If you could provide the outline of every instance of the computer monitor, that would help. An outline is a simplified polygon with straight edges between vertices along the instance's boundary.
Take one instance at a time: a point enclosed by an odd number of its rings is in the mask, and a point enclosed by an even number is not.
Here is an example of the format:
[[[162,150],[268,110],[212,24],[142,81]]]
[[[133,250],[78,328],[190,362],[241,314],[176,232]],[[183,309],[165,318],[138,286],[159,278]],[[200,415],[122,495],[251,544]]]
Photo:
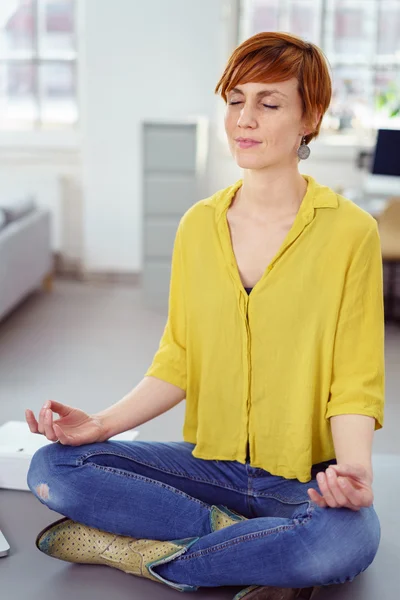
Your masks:
[[[379,129],[378,132],[372,167],[372,173],[374,174],[400,177],[400,129]]]
[[[384,196],[395,196],[400,195],[400,129],[379,129],[371,167],[371,171],[366,180],[364,190],[365,192]]]

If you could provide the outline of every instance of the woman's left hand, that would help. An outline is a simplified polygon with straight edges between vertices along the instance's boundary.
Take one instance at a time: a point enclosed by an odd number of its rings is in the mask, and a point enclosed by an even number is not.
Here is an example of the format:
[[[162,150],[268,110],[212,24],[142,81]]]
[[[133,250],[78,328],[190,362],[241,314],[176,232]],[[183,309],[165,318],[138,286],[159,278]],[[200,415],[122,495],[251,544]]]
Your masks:
[[[356,464],[343,464],[333,464],[324,472],[317,473],[317,479],[322,496],[315,490],[311,488],[308,489],[308,494],[311,500],[319,506],[323,508],[328,506],[334,508],[345,507],[357,512],[362,507],[368,507],[372,505],[374,498],[372,488],[372,476],[369,470],[362,465]]]

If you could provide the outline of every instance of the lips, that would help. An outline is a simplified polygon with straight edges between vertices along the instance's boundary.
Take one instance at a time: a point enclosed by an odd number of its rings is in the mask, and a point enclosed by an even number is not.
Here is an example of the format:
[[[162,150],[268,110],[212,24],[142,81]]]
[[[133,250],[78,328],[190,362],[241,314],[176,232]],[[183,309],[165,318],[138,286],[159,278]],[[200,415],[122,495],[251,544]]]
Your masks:
[[[252,139],[248,139],[238,138],[236,141],[236,142],[239,147],[239,148],[244,149],[254,147],[262,143]]]

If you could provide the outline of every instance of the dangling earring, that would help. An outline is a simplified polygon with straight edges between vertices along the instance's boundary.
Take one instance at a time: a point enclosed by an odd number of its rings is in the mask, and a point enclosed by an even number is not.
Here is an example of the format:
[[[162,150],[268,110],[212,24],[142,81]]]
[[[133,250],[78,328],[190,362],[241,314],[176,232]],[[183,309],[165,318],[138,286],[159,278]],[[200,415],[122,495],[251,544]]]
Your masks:
[[[310,149],[305,140],[306,140],[305,135],[302,140],[302,144],[299,147],[297,152],[298,156],[301,160],[303,160],[307,159],[310,155]]]

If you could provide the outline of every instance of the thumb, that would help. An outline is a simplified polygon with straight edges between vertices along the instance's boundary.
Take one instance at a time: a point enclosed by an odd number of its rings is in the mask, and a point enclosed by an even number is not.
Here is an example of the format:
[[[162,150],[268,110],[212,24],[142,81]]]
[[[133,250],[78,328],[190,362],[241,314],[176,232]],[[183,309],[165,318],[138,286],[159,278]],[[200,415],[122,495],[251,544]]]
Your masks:
[[[337,473],[344,476],[348,476],[356,478],[363,478],[365,475],[365,468],[360,465],[355,464],[351,464],[340,463],[338,464],[329,465],[332,469],[333,467]]]
[[[73,439],[73,436],[66,434],[57,423],[53,422],[53,428],[56,435],[59,441],[63,444],[70,444],[72,439]]]
[[[86,442],[82,441],[84,438],[83,434],[79,433],[73,434],[68,434],[64,433],[60,426],[55,423],[53,425],[55,433],[62,444],[67,445],[73,446],[77,446],[81,445]]]
[[[72,407],[62,404],[53,400],[51,400],[49,405],[48,408],[49,408],[54,412],[58,414],[59,416],[64,417],[68,416],[73,409]]]

